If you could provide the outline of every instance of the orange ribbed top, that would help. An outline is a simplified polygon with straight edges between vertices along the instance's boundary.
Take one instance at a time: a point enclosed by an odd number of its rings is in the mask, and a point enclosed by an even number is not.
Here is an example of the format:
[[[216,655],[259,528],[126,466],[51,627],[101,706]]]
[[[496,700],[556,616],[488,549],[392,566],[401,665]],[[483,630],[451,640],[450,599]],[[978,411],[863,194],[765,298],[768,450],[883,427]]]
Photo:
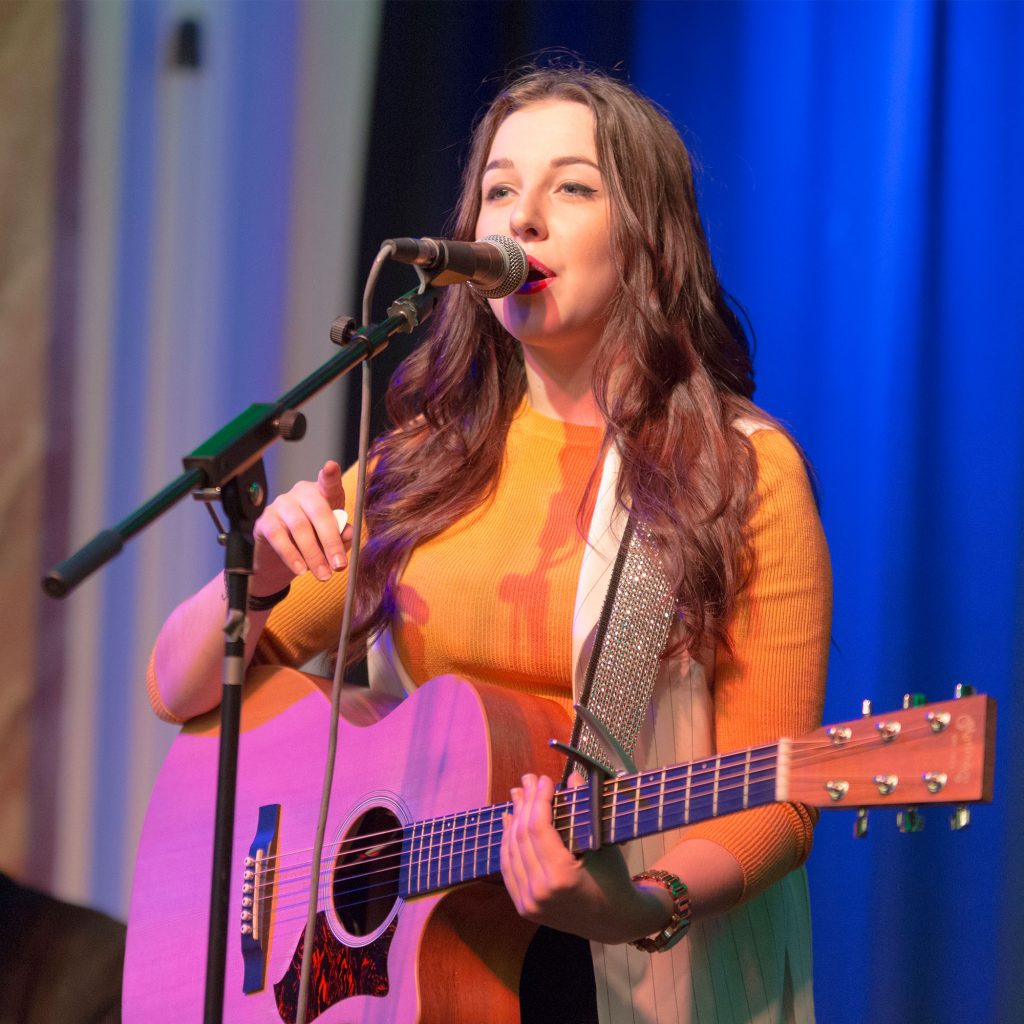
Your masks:
[[[447,672],[556,699],[569,711],[572,691],[572,613],[585,542],[578,525],[578,512],[600,455],[602,430],[550,420],[526,406],[510,425],[504,461],[495,492],[480,508],[412,552],[397,594],[398,615],[391,632],[408,675],[418,684]],[[732,651],[718,650],[713,681],[715,748],[723,752],[808,732],[820,724],[830,629],[831,583],[827,549],[802,460],[790,441],[779,431],[764,428],[750,435],[758,466],[757,507],[748,528],[754,559],[752,575],[738,599],[730,629]],[[712,839],[730,851],[740,863],[749,897],[804,861],[811,846],[813,815],[801,806],[775,804],[692,827],[687,834]],[[337,643],[346,580],[344,572],[321,584],[309,572],[295,581],[289,598],[273,610],[257,649],[256,662],[299,665]],[[157,711],[166,713],[159,701],[151,661],[149,688]],[[355,493],[352,473],[346,475],[346,493]],[[584,518],[588,522],[597,483]]]
[[[412,552],[397,594],[398,617],[392,630],[403,665],[418,684],[447,672],[475,681],[503,684],[522,691],[559,700],[569,713],[572,701],[572,615],[585,542],[577,517],[582,499],[589,498],[583,521],[585,531],[596,496],[596,479],[589,495],[586,488],[599,459],[603,430],[545,418],[525,405],[509,427],[503,464],[494,494],[482,507]]]

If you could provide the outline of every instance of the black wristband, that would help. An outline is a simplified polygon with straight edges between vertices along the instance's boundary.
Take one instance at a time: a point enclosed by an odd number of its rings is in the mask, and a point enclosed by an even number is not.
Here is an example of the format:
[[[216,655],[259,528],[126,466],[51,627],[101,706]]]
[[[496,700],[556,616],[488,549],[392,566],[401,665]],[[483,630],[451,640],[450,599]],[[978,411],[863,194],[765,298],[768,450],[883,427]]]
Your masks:
[[[248,611],[259,612],[268,611],[285,599],[289,593],[291,584],[290,583],[282,589],[272,594],[260,596],[250,595],[248,598]]]

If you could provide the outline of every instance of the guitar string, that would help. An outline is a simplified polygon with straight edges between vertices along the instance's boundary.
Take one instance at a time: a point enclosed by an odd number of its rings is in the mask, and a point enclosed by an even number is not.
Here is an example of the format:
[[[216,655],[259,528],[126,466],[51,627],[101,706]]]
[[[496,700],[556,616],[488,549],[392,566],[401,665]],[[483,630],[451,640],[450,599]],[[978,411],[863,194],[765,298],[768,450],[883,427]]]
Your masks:
[[[400,896],[406,900],[440,891],[459,884],[464,881],[471,881],[498,874],[499,867],[496,863],[492,870],[484,871],[477,866],[473,874],[469,878],[455,873],[445,875],[446,866],[442,865],[437,871],[433,872],[421,890],[410,893],[401,894],[397,886],[383,882],[377,884],[387,884],[384,895],[357,900],[352,898],[358,892],[367,893],[371,886],[353,887],[335,893],[335,898],[345,897],[343,908],[349,912],[358,912],[363,906],[367,906],[375,902],[386,902],[390,908]],[[289,898],[285,895],[275,896],[275,915],[286,914],[290,908],[304,907],[304,903],[284,904],[281,900]]]
[[[443,834],[445,828],[457,827],[463,831],[497,821],[512,808],[511,800],[477,809],[425,820],[423,834],[415,838],[429,847],[451,843],[452,839]],[[401,843],[406,835],[407,826],[343,840],[338,845],[340,853],[364,853],[369,848]],[[675,779],[683,785],[672,785],[667,781],[664,787],[665,805],[671,809],[679,802],[678,794],[683,794],[684,804],[687,789],[692,804],[714,796],[715,784],[707,779],[695,779],[697,775],[688,787],[684,778]],[[557,794],[552,822],[556,828],[566,828],[586,814],[588,821],[590,816],[589,804],[582,803],[576,808],[572,793],[586,791],[586,786],[576,790]],[[721,779],[729,780],[746,774],[745,764],[723,766],[717,791],[729,795],[743,787]],[[774,776],[774,765],[766,765],[749,773],[749,788],[771,781]],[[633,800],[635,790],[649,790],[654,786],[661,792],[661,783],[642,783],[638,786],[625,786],[626,778],[615,782],[628,791],[618,795]],[[281,874],[294,871],[306,865],[289,865],[275,868]],[[601,810],[611,812],[615,797],[602,802]],[[649,799],[651,793],[640,793],[639,800]],[[428,829],[434,821],[441,826],[440,830]],[[602,813],[602,820],[610,820],[612,815]],[[628,812],[620,810],[613,812],[619,817]],[[476,823],[467,820],[474,815],[479,819]],[[353,850],[341,850],[347,843]],[[390,856],[402,856],[400,851]],[[264,863],[269,863],[272,858],[266,858]],[[378,864],[382,858],[375,858]]]
[[[703,794],[714,792],[715,781],[712,777],[717,773],[719,777],[718,792],[729,792],[740,787],[721,783],[746,773],[747,761],[714,767],[713,763],[709,768],[694,770],[687,779],[684,766],[676,766],[666,769],[665,797],[690,789],[693,799],[700,799]],[[332,845],[338,855],[347,852],[346,846],[363,849],[368,846],[381,845],[404,835],[405,826],[343,839]],[[456,818],[468,819],[472,815],[485,816],[495,808],[511,809],[511,801],[500,804],[494,804],[427,819],[416,823],[422,825],[424,834],[439,825],[443,830],[445,821]],[[587,786],[572,790],[561,791],[555,795],[553,821],[556,827],[572,815],[573,792],[587,792]],[[776,765],[775,745],[765,745],[771,747],[774,753],[750,761],[751,785],[768,780]],[[658,781],[651,779],[630,788],[643,790],[640,798],[644,799],[652,788],[660,790],[662,769],[612,780],[620,788],[644,775],[658,775]],[[301,855],[308,851],[300,850],[265,858],[263,863],[269,865],[276,860],[279,871],[288,871],[306,864],[279,866],[281,861]],[[616,797],[606,794],[602,802],[602,811],[611,807]],[[462,821],[460,827],[470,827],[467,821]]]
[[[484,819],[477,827],[487,827],[489,831],[477,834],[470,839],[463,839],[461,849],[456,849],[452,839],[443,835],[435,835],[425,839],[418,874],[427,874],[427,889],[445,887],[462,881],[465,873],[465,863],[472,844],[472,864],[474,871],[481,852],[485,854],[485,862],[489,867],[491,852],[499,846],[502,830],[491,827],[500,819],[498,812],[504,812],[510,809],[510,802],[503,805],[492,805],[486,810],[491,813],[480,816]],[[367,865],[374,864],[374,870],[357,874],[347,874],[343,880],[349,893],[357,891],[354,884],[380,875],[395,874],[399,871],[403,851],[399,850],[392,854],[374,857]],[[636,810],[631,806],[607,816],[602,812],[602,820],[612,824],[611,834],[615,835],[613,817],[628,821],[636,817]],[[575,811],[578,829],[586,835],[590,825],[590,812],[585,806]],[[387,842],[370,845],[382,846],[400,844],[405,836],[401,829],[379,834],[393,837]],[[284,899],[289,881],[301,881],[306,884],[305,879],[286,878],[279,881],[275,879],[276,895]],[[679,804],[679,797],[673,796],[663,804],[670,810]],[[709,792],[694,796],[691,792],[689,796],[691,803],[708,798]],[[334,869],[330,867],[322,873],[322,879],[329,879]],[[397,858],[399,864],[385,867],[379,866]],[[303,866],[294,866],[279,873],[283,874]],[[453,868],[458,867],[459,877],[454,877]],[[566,799],[562,803],[569,803],[567,794],[558,794]],[[366,847],[366,837],[357,837]],[[365,891],[372,883],[367,881],[363,887]],[[446,874],[447,881],[441,884],[441,877]],[[423,857],[427,860],[426,867],[422,863]],[[723,793],[723,787],[719,785],[719,793]],[[724,790],[738,788],[726,786]],[[360,906],[358,902],[349,906]],[[847,807],[856,805],[852,802]],[[639,788],[633,785],[632,790]],[[741,767],[736,765],[727,767]]]
[[[650,797],[650,790],[661,788],[663,771],[666,777],[665,796],[686,788],[699,795],[690,799],[701,799],[699,786],[714,782],[709,776],[719,775],[718,791],[727,793],[741,786],[720,781],[745,774],[748,762],[744,760],[716,766],[716,757],[702,760],[707,767],[694,770],[686,777],[686,765],[676,765],[663,769],[655,769],[611,780],[613,791],[606,789],[601,814],[612,805],[620,788],[640,789],[639,799]],[[833,755],[837,751],[850,752],[879,742],[877,734],[849,741],[840,746],[825,737],[791,742],[790,766],[801,768],[822,760],[821,754]],[[377,832],[340,840],[330,846],[333,855],[346,853],[346,846],[363,848],[389,841],[385,837],[403,836],[404,828],[390,828]],[[417,822],[425,833],[432,833],[439,826],[443,829],[447,819],[464,818],[485,812],[488,808],[474,808]],[[264,864],[272,864],[283,872],[308,867],[308,863],[283,865],[283,861],[303,856],[308,850],[289,851],[264,860]],[[751,748],[750,753],[768,750],[767,754],[750,758],[751,769],[762,765],[769,771],[778,749],[777,743]],[[561,791],[555,795],[554,824],[559,827],[559,810],[571,815],[572,791]],[[925,723],[915,728],[903,729],[899,735],[905,740],[936,733],[929,724]],[[747,751],[735,751],[720,755],[724,758],[745,757]],[[637,786],[628,784],[644,776],[648,779]],[[460,827],[467,827],[464,820]]]
[[[405,895],[405,899],[438,891],[460,883],[495,873],[478,870],[482,852],[483,865],[490,869],[493,851],[500,846],[502,829],[493,830],[478,838],[486,841],[483,845],[477,844],[472,851],[470,858],[471,878],[465,878],[465,862],[468,851],[464,847],[463,851],[444,853],[434,849],[424,851],[429,858],[425,868],[421,863],[418,873],[427,875],[425,887],[418,892]],[[399,869],[395,867],[345,877],[345,888],[335,887],[334,896],[350,897],[359,892],[368,892],[372,884],[390,884],[382,880],[378,883],[367,881],[377,875],[398,875]],[[389,906],[384,918],[390,914],[390,908],[399,897],[396,886],[395,891],[381,896],[358,900],[346,900],[344,906],[346,910],[352,911],[376,902],[387,902]],[[285,913],[299,905],[280,903],[286,896],[275,893],[275,915]],[[580,829],[589,828],[590,822],[589,812],[580,812]],[[494,810],[510,807],[510,804],[491,806]],[[458,863],[458,878],[452,869]],[[366,881],[361,887],[350,883]],[[442,882],[442,876],[448,880]]]
[[[465,862],[467,839],[462,840],[462,850],[456,854],[452,840],[442,833],[430,832],[431,820],[423,821],[424,831],[422,849],[422,856],[428,859],[428,872],[432,862],[435,866],[443,860],[449,871],[449,884],[462,879],[452,879],[450,863],[453,857],[459,857]],[[404,831],[400,829],[393,829],[379,833],[376,837],[366,836],[356,837],[338,844],[339,850],[346,845],[354,846],[358,843],[362,851],[371,846],[385,846],[401,843],[404,837]],[[490,827],[500,819],[499,813],[509,810],[510,804],[494,805],[486,809],[480,809],[485,812],[478,815],[479,821],[475,828]],[[568,794],[560,793],[556,802],[563,808],[570,807],[569,813],[576,813],[578,829],[582,830],[589,827],[589,811],[582,806],[573,812],[570,806],[572,799]],[[283,892],[297,871],[303,871],[303,885],[308,874],[309,863],[292,865],[278,869],[280,881],[279,892]],[[487,850],[497,844],[490,842],[491,837],[501,835],[501,829],[492,829],[488,833],[474,835],[473,840],[478,846],[483,841],[487,841]],[[644,799],[642,790],[654,786],[661,787],[661,770],[657,769],[654,774],[659,775],[659,780],[628,787],[631,801],[634,790],[641,789],[640,800]],[[374,874],[381,874],[396,871],[395,867],[377,867],[374,871],[361,876],[350,874],[346,876],[348,883],[356,882],[362,877],[369,877]],[[673,798],[664,803],[670,812],[674,804],[679,804],[673,795],[679,792],[681,788],[665,786],[665,795]],[[691,784],[690,802],[707,799],[707,791]],[[723,777],[733,769],[745,768],[745,762],[722,766]],[[433,820],[444,827],[445,818],[454,819],[462,815],[469,817],[473,812],[459,812],[459,815],[441,817]],[[636,814],[630,806],[624,811],[619,811],[618,816],[627,820]],[[736,788],[727,782],[718,787],[720,795]],[[373,859],[373,865],[385,864],[389,858],[379,856]],[[371,839],[389,837],[385,842],[372,843]],[[390,855],[390,859],[401,858],[402,850]],[[638,777],[634,776],[619,781],[620,786]],[[608,804],[602,807],[602,820],[611,820],[603,813]],[[440,868],[430,874],[440,879]],[[557,828],[559,816],[556,811],[555,822]],[[329,867],[325,873],[328,876],[333,869]],[[462,828],[470,827],[467,822],[462,824]],[[805,763],[809,758],[805,755],[802,759]],[[847,806],[856,806],[852,800]],[[456,823],[453,819],[448,827]],[[732,775],[736,776],[736,771],[732,771]],[[819,741],[818,750],[822,749]],[[447,845],[448,852],[443,851]],[[756,779],[752,784],[757,785]]]
[[[708,766],[691,772],[689,777],[691,788],[714,781],[708,778],[718,772],[722,775],[734,768],[742,770],[746,768],[746,761],[722,765],[720,769],[714,765],[715,758],[703,760]],[[752,754],[756,751],[769,751],[764,756],[752,757],[750,763],[752,770],[771,770],[777,755],[777,744],[766,744],[750,750]],[[399,830],[390,828],[378,832],[341,840],[335,845],[337,854],[344,852],[343,848],[348,844],[354,845],[358,843],[366,845],[368,841],[396,834]],[[663,769],[655,769],[613,780],[620,786],[632,779],[655,775],[659,777],[658,781],[651,779],[640,784],[642,789],[661,786],[660,778]],[[451,815],[439,816],[417,823],[429,828],[435,822],[442,823],[447,818],[477,814],[488,809],[484,807],[455,812]],[[680,779],[680,773],[685,774],[686,764],[667,767],[664,771],[671,782],[686,781]],[[572,791],[560,791],[555,798],[556,810],[554,821],[558,820],[557,808],[568,804]],[[307,850],[298,850],[277,855],[277,861],[303,855]],[[722,755],[723,758],[745,755],[746,750]],[[669,786],[665,793],[676,791]],[[612,798],[608,797],[606,805],[610,806]]]

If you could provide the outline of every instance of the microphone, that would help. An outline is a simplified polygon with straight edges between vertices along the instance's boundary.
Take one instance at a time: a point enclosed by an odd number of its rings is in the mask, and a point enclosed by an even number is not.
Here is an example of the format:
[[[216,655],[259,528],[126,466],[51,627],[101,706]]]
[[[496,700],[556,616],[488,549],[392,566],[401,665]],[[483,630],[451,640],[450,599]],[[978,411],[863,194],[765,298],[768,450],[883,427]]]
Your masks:
[[[391,258],[399,262],[420,266],[429,274],[436,274],[429,283],[440,286],[467,283],[486,298],[500,298],[515,293],[525,282],[530,271],[525,250],[515,240],[503,235],[489,235],[475,242],[468,242],[431,238],[399,238],[386,240],[381,247],[391,246]]]

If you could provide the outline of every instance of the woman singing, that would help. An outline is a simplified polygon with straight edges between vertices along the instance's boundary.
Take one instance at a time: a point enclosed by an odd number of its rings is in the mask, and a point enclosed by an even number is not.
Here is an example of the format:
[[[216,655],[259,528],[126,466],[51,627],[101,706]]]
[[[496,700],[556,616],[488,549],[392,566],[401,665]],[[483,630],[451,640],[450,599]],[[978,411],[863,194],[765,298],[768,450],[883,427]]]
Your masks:
[[[531,271],[527,284],[505,299],[483,299],[469,287],[447,288],[423,344],[405,361],[391,383],[387,402],[393,426],[373,447],[354,643],[368,654],[371,687],[402,696],[445,672],[519,691],[570,709],[579,692],[607,583],[609,524],[627,508],[654,538],[678,611],[634,752],[640,769],[657,767],[805,733],[821,723],[832,598],[827,551],[804,462],[788,435],[750,400],[754,390],[748,339],[724,298],[699,219],[688,153],[669,120],[627,86],[596,72],[556,69],[527,72],[497,96],[475,129],[456,214],[454,238],[509,235],[527,250]],[[502,845],[502,876],[519,915],[542,926],[526,959],[521,986],[523,1021],[770,1022],[814,1020],[805,863],[815,818],[802,804],[776,803],[579,857],[569,852],[552,825],[553,780],[527,773],[513,793]],[[252,595],[287,595],[269,611],[253,612],[247,648],[253,663],[299,665],[336,644],[346,583],[346,541],[333,514],[353,493],[354,481],[329,461],[314,482],[301,482],[268,506],[257,522]],[[219,577],[175,610],[157,640],[148,684],[157,713],[180,722],[219,703],[224,585]]]

